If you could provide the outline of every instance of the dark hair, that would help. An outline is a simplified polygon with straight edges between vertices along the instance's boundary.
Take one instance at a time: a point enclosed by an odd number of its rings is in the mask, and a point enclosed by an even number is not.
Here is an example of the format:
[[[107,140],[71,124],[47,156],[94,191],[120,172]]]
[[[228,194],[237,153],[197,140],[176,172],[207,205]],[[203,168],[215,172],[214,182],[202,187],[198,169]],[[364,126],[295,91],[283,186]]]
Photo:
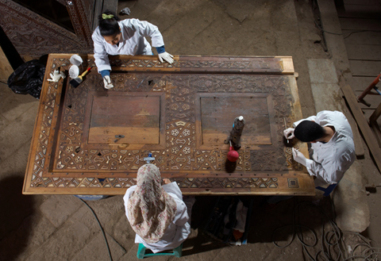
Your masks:
[[[103,36],[109,36],[114,35],[120,33],[120,28],[118,22],[120,19],[114,12],[107,10],[101,13],[98,17],[98,21],[100,33]],[[113,15],[113,18],[111,18],[103,19],[102,15],[104,14],[109,15]]]
[[[325,136],[325,130],[318,124],[312,121],[306,120],[298,124],[294,131],[294,134],[296,138],[303,142],[308,142],[315,141]]]

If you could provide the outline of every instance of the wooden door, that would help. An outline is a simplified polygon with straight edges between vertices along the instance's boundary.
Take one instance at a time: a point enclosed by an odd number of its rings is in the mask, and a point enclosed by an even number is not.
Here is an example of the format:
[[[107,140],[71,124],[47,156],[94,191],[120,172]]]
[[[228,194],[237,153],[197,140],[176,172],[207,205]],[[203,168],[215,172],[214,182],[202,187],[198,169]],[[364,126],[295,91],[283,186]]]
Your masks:
[[[9,1],[11,0],[0,0],[0,24],[4,31],[19,53],[26,59],[37,58],[42,55],[54,52],[62,52],[85,53],[92,52],[92,43],[91,36],[92,32],[93,8],[96,0],[47,0],[43,1],[21,0]]]
[[[174,64],[160,63],[155,56],[119,56],[110,59],[113,70],[111,77],[115,87],[109,90],[104,90],[101,76],[93,69],[79,87],[74,89],[65,81],[54,83],[44,82],[38,118],[35,127],[23,193],[95,194],[124,194],[126,189],[136,183],[137,170],[145,163],[144,159],[151,152],[155,158],[153,162],[160,170],[163,178],[170,178],[178,184],[184,194],[314,195],[314,180],[292,159],[290,147],[286,147],[283,142],[283,130],[294,121],[302,117],[291,57],[208,57],[176,56]],[[232,167],[226,159],[229,147],[226,143],[234,118],[243,115],[247,122],[243,132],[239,160]],[[53,54],[49,59],[46,75],[56,67],[67,71],[69,54]],[[88,66],[94,66],[93,56],[84,54],[83,59]],[[305,144],[298,144],[299,149],[307,151]]]

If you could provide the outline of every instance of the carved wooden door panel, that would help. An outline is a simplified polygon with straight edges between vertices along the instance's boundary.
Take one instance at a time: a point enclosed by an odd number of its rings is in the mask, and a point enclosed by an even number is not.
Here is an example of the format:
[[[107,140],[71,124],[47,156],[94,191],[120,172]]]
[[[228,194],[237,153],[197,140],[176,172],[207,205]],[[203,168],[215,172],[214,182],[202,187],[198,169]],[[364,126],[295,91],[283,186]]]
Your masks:
[[[12,1],[8,0],[0,0],[0,24],[7,35],[21,56],[27,56],[30,58],[37,58],[42,55],[54,52],[64,52],[85,53],[92,52],[91,29],[93,4],[95,0],[74,0],[70,1],[60,0],[39,1],[23,0]],[[34,11],[33,7],[43,3],[51,5],[47,7],[42,6],[39,10],[45,10],[44,13],[50,17],[44,16],[43,13],[39,14]],[[64,12],[68,13],[69,17],[62,17]],[[50,18],[54,16],[56,19]]]
[[[135,184],[137,169],[145,163],[144,159],[151,151],[155,159],[154,164],[160,168],[162,176],[176,181],[184,194],[314,195],[314,184],[312,178],[303,171],[302,167],[291,159],[291,148],[284,147],[282,134],[286,124],[301,118],[301,113],[291,57],[176,57],[173,65],[159,63],[156,57],[148,56],[127,57],[111,58],[113,71],[120,71],[111,75],[115,88],[105,91],[100,75],[94,69],[79,87],[74,89],[66,82],[44,83],[39,113],[35,128],[23,193],[100,194],[123,194],[127,188]],[[228,145],[224,142],[228,137],[234,118],[243,115],[246,121],[241,144],[240,156],[234,171],[228,171],[226,159]],[[58,67],[67,69],[69,55],[55,55],[50,56],[46,74]],[[94,66],[93,56],[85,59],[89,66]],[[307,149],[299,144],[302,149]]]

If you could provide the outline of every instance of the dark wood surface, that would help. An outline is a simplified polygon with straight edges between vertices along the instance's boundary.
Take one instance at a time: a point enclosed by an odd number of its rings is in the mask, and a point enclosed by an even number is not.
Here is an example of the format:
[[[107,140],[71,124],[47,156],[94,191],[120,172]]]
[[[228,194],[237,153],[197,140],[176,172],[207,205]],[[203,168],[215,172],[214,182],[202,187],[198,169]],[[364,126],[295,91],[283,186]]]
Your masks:
[[[67,79],[56,83],[44,82],[27,168],[23,194],[124,194],[126,189],[135,184],[137,171],[150,151],[155,158],[153,163],[159,167],[163,177],[177,182],[184,194],[201,194],[296,195],[314,195],[314,183],[303,167],[292,160],[290,148],[284,146],[282,133],[285,127],[302,116],[291,57],[194,57],[184,56],[176,57],[173,65],[159,63],[154,56],[120,56],[111,58],[113,69],[111,77],[115,87],[110,90],[103,89],[103,82],[95,66],[76,90],[70,86]],[[228,147],[226,143],[235,117],[243,115],[246,122],[241,141],[240,158],[234,165],[226,162]],[[56,67],[68,71],[70,54],[50,54],[45,79]],[[95,65],[92,55],[84,55],[85,67]],[[306,145],[296,144],[302,151],[307,152]]]
[[[138,96],[118,95],[105,95],[97,93],[93,98],[90,116],[90,125],[87,143],[105,143],[107,144],[118,143],[159,144],[160,110],[160,97],[151,97],[147,94],[142,93]],[[114,136],[120,136],[119,140]]]
[[[202,134],[202,144],[207,148],[211,146],[217,146],[222,145],[221,141],[224,141],[229,135],[233,121],[238,116],[243,116],[247,123],[241,138],[243,143],[247,146],[264,145],[271,145],[271,120],[274,125],[272,112],[273,107],[271,95],[264,94],[240,93],[214,93],[206,95],[200,96],[200,111],[202,126],[201,132]]]
[[[59,12],[66,9],[69,16],[67,19],[71,22],[74,32],[63,27],[34,11],[12,0],[0,0],[0,25],[21,56],[28,60],[32,59],[37,59],[41,56],[53,52],[93,52],[93,43],[91,37],[93,31],[92,28],[93,18],[97,19],[93,12],[95,3],[102,0],[79,0],[73,1],[55,0],[61,5],[59,9],[53,11],[51,6],[47,4],[46,11],[49,13]],[[36,1],[40,3],[45,1]]]

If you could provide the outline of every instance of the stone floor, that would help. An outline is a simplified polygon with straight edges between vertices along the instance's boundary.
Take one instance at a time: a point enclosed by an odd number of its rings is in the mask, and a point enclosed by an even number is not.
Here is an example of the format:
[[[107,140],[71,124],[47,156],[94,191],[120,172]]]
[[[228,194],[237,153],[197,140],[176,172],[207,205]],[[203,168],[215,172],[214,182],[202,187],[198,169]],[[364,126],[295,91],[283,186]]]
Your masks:
[[[127,6],[131,8],[131,17],[146,20],[158,26],[164,37],[166,49],[169,53],[184,55],[292,55],[299,77],[297,82],[304,116],[309,116],[324,108],[339,109],[346,107],[342,100],[329,100],[337,85],[329,53],[325,52],[322,45],[321,32],[316,28],[310,0],[276,0],[272,1],[258,0],[192,0],[140,0],[136,1],[120,1],[120,9]],[[0,261],[19,260],[109,260],[104,238],[96,221],[90,210],[77,197],[62,195],[24,196],[21,192],[34,122],[37,112],[38,101],[30,96],[15,95],[4,83],[0,83],[0,210]],[[314,256],[321,248],[321,238],[323,226],[327,229],[331,226],[327,219],[331,216],[331,201],[327,199],[321,200],[317,207],[311,203],[311,199],[299,197],[282,202],[274,209],[270,209],[263,204],[264,198],[258,196],[254,200],[254,206],[247,246],[228,247],[204,235],[201,228],[215,199],[214,197],[197,198],[192,217],[192,234],[185,244],[183,260],[310,260],[300,242],[295,239],[291,245],[285,248],[277,248],[272,242],[275,238],[282,246],[294,236],[289,226],[272,237],[274,229],[286,225],[292,224],[295,212],[301,223],[313,229],[318,237],[318,245],[307,249]],[[365,158],[357,162],[338,191],[338,196],[335,203],[342,229],[356,231],[368,224],[370,211],[372,233],[367,233],[377,247],[381,245],[380,223],[375,208],[381,200],[379,194],[373,194],[371,199],[364,197],[363,182],[378,180],[380,175],[366,150]],[[133,243],[135,235],[126,219],[121,196],[88,203],[95,211],[106,233],[113,260],[136,260],[137,245]],[[345,249],[357,240],[351,233],[345,233]],[[312,243],[314,236],[313,232],[305,230],[303,234],[306,241]],[[328,72],[320,83],[317,78],[326,68]],[[161,257],[157,260],[167,260],[176,258]],[[328,84],[331,91],[327,92]]]

